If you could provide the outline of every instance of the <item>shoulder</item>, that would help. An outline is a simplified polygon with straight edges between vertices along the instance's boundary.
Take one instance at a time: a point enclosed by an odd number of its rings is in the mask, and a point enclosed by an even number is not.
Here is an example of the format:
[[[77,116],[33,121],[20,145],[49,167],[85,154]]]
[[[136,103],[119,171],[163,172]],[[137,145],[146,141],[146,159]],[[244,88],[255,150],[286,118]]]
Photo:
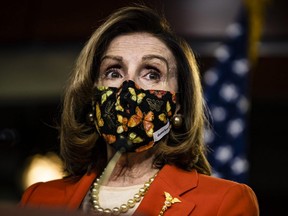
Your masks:
[[[181,198],[187,201],[187,203],[192,203],[196,206],[193,212],[196,215],[215,215],[216,212],[218,216],[227,215],[259,216],[259,208],[257,199],[255,194],[251,187],[246,184],[244,184],[198,173],[196,170],[186,171],[173,166],[165,166],[162,172],[158,173],[161,178],[161,183],[158,179],[159,184],[164,184],[169,185],[169,188],[173,188],[173,190],[178,192]]]
[[[201,192],[201,194],[205,194],[206,198],[213,200],[217,202],[219,215],[224,215],[229,212],[231,213],[233,212],[245,215],[247,215],[242,212],[246,212],[249,215],[259,215],[259,208],[257,199],[256,195],[251,187],[246,184],[214,177],[201,174],[198,174],[199,177],[198,186],[195,190]]]
[[[209,176],[202,174],[198,174],[198,180],[199,178],[198,185],[200,187],[208,185],[210,186],[212,190],[216,191],[231,190],[239,189],[246,190],[253,190],[246,184],[240,183],[233,181],[220,178],[211,176]]]
[[[75,178],[77,177],[60,179],[46,182],[42,182],[34,184],[25,190],[23,194],[20,202],[20,206],[24,206],[45,207],[50,207],[57,208],[57,207],[69,209],[78,209],[83,199],[87,193],[92,183],[96,177],[96,172],[92,171],[93,172],[86,173],[83,177]]]
[[[174,166],[166,165],[161,171],[158,176],[166,182],[171,185],[175,185],[182,190],[189,190],[193,189],[192,191],[196,190],[202,193],[207,193],[207,196],[216,194],[225,196],[225,193],[249,193],[254,194],[253,190],[246,184],[238,183],[234,181],[227,180],[219,178],[198,173],[196,170],[189,171],[185,171],[181,169]]]
[[[60,192],[66,190],[67,187],[72,187],[76,185],[78,181],[77,180],[73,180],[70,178],[64,178],[62,179],[58,179],[50,181],[44,182],[39,182],[35,183],[30,186],[25,190],[24,194],[42,193],[42,192],[45,193],[53,194],[55,191]]]
[[[57,179],[59,180],[55,180],[46,182],[39,182],[32,185],[27,188],[24,192],[22,196],[20,205],[23,206],[27,204],[31,204],[50,203],[58,203],[67,197],[67,192],[69,193],[70,190],[74,188],[77,183],[77,181],[73,181],[70,179]]]

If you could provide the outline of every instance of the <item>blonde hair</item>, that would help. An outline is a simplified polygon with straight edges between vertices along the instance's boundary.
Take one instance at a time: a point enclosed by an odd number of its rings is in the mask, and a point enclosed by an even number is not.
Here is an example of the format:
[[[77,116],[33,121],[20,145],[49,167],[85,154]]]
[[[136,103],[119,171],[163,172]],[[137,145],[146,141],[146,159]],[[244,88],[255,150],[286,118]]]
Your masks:
[[[65,93],[61,123],[60,137],[61,147],[61,155],[65,164],[65,168],[69,175],[75,176],[83,174],[93,166],[100,172],[107,164],[106,151],[106,144],[98,135],[95,129],[86,118],[92,107],[93,89],[94,84],[98,77],[99,61],[111,41],[117,36],[130,33],[141,32],[149,33],[162,41],[171,50],[175,57],[177,63],[179,95],[178,102],[181,107],[180,112],[184,117],[184,123],[181,130],[172,130],[168,136],[154,147],[154,151],[155,157],[154,164],[160,168],[166,164],[172,164],[185,170],[190,170],[194,168],[201,173],[209,175],[211,174],[210,166],[206,158],[206,148],[203,141],[203,136],[205,120],[204,106],[201,85],[198,68],[195,58],[192,51],[186,42],[175,35],[164,18],[148,7],[142,6],[133,6],[120,9],[111,15],[93,34],[81,52],[76,64],[75,70],[72,73]]]

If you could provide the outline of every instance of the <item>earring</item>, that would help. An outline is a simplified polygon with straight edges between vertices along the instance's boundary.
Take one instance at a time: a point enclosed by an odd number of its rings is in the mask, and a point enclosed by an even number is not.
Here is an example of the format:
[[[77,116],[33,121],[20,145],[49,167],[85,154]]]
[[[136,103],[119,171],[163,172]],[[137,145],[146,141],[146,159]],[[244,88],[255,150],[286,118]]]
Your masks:
[[[177,114],[173,116],[171,120],[172,126],[177,129],[180,129],[178,128],[182,127],[183,121],[183,116],[181,114]]]
[[[86,115],[86,119],[88,123],[88,124],[93,125],[94,125],[94,114],[92,112],[88,112],[87,117]]]

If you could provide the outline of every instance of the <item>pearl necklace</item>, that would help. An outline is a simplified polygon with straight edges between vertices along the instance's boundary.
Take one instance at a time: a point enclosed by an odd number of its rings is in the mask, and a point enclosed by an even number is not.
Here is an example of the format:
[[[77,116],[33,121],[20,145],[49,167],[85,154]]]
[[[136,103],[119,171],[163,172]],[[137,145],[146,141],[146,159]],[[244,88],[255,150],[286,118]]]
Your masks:
[[[128,200],[126,204],[125,203],[121,205],[119,206],[121,207],[114,207],[113,209],[107,208],[105,209],[100,206],[99,199],[99,190],[102,183],[105,170],[104,170],[100,177],[95,179],[94,183],[91,187],[91,199],[94,211],[95,212],[100,214],[107,213],[105,214],[119,215],[126,212],[134,207],[136,203],[140,202],[148,190],[151,184],[154,180],[157,174],[157,173],[146,182],[144,184],[134,196],[134,197]]]

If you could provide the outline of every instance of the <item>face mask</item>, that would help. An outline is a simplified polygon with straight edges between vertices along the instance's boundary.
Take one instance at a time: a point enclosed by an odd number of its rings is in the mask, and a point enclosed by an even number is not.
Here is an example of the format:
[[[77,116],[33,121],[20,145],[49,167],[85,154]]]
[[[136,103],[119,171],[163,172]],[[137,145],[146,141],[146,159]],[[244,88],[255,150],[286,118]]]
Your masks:
[[[130,80],[124,82],[119,88],[109,87],[97,87],[96,90],[94,100],[94,104],[96,115],[95,123],[98,133],[102,136],[106,143],[113,146],[116,150],[120,150],[128,152],[140,152],[148,149],[154,146],[154,144],[163,138],[170,130],[170,118],[174,115],[176,107],[176,93],[160,90],[143,90],[132,81]]]

